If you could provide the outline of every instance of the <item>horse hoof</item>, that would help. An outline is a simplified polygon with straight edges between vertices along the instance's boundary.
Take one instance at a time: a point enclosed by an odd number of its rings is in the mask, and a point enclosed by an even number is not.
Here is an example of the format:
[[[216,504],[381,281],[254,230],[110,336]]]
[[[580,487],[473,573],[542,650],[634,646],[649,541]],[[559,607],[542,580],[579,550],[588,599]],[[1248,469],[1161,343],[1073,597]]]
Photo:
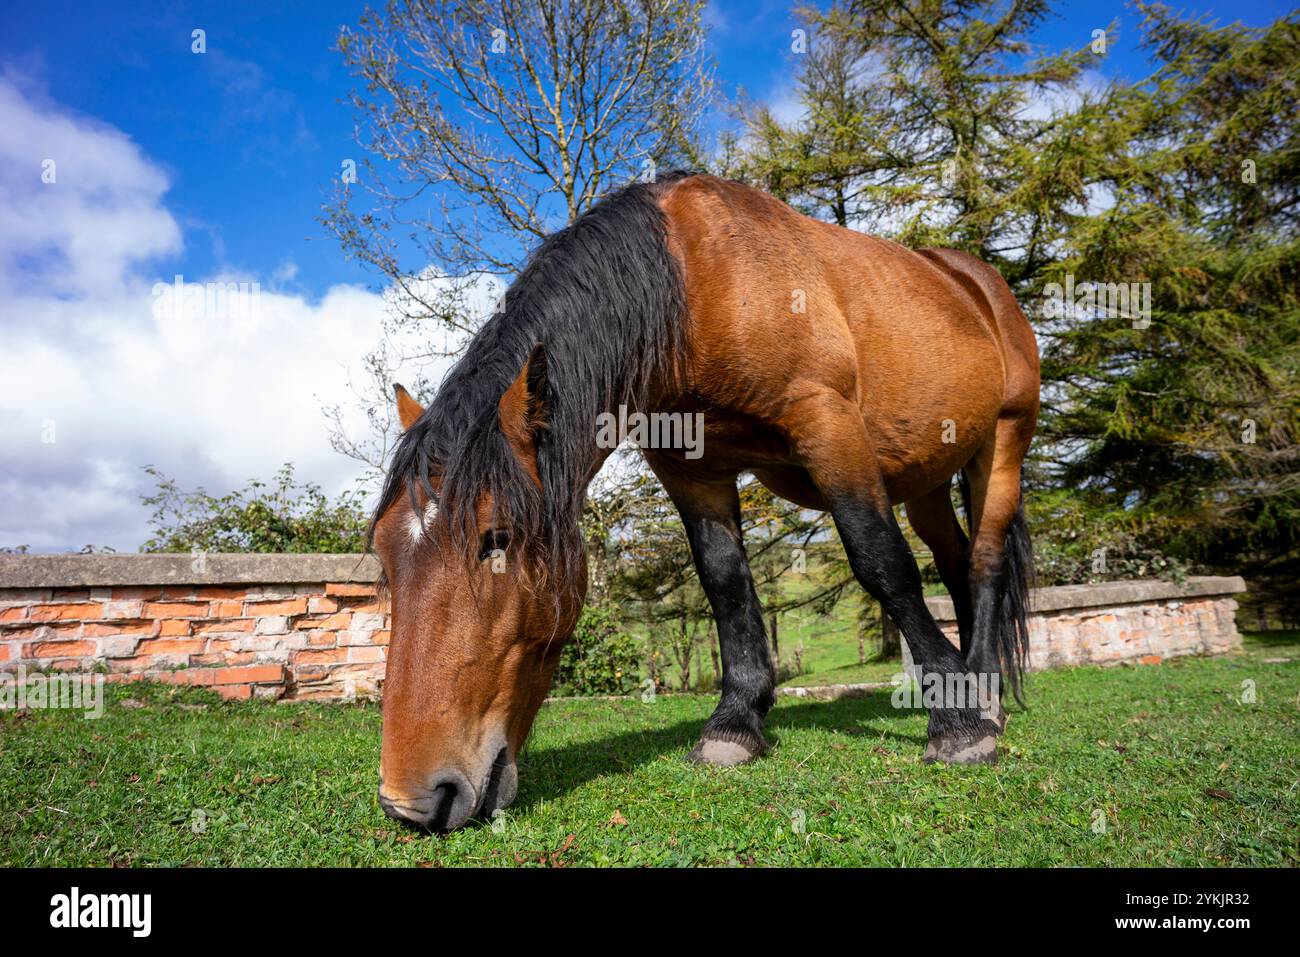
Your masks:
[[[983,735],[978,737],[962,736],[943,736],[930,739],[922,762],[928,764],[938,763],[951,764],[984,764],[995,765],[997,761],[996,736],[992,735]]]
[[[748,763],[763,754],[763,748],[754,749],[735,741],[712,738],[702,738],[688,756],[688,760],[693,763],[724,767],[734,766]]]

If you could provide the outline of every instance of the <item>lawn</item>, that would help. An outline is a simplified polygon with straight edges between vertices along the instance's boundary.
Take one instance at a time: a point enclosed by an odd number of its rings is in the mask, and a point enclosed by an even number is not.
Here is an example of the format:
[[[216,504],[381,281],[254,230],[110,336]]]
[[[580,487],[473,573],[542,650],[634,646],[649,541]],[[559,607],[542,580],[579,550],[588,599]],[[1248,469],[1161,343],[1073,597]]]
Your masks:
[[[141,685],[112,689],[104,718],[90,721],[71,711],[0,713],[0,863],[11,865],[881,865],[1282,865],[1300,865],[1300,644],[1294,634],[1249,639],[1246,652],[1228,659],[1185,659],[1149,667],[1080,668],[1032,676],[1030,713],[1013,712],[1000,766],[973,768],[924,767],[925,717],[891,707],[889,693],[829,702],[782,699],[768,721],[777,749],[752,766],[729,769],[694,768],[682,759],[715,701],[711,696],[661,696],[652,702],[575,700],[547,704],[522,758],[519,799],[503,818],[444,837],[415,834],[383,818],[374,799],[381,718],[377,705],[222,703],[204,693]],[[1254,703],[1242,703],[1243,690],[1254,687]]]

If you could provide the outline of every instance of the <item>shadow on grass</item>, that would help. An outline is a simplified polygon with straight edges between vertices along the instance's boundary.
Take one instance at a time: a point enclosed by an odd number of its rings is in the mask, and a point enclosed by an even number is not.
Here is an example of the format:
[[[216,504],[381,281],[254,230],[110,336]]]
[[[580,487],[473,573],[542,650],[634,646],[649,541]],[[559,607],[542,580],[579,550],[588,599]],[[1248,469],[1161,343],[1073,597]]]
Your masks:
[[[527,749],[520,759],[520,792],[514,807],[520,810],[531,809],[540,803],[561,798],[586,783],[607,774],[623,774],[696,744],[704,720],[691,719],[656,728],[625,732],[590,741],[555,747]],[[915,749],[918,757],[926,744],[926,736],[898,732],[881,723],[902,721],[916,713],[893,707],[889,690],[864,696],[825,701],[783,700],[768,716],[765,727],[768,739],[779,747],[779,740],[786,731],[811,729],[834,730],[849,734],[891,738]]]

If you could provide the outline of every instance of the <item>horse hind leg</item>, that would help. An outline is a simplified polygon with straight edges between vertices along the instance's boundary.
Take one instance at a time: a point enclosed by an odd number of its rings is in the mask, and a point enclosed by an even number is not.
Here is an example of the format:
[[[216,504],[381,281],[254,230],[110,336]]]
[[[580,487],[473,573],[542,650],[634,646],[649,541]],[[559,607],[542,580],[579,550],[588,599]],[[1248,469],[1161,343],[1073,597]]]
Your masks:
[[[948,481],[936,488],[905,503],[906,515],[912,528],[930,550],[936,568],[953,602],[959,630],[962,655],[969,654],[973,625],[973,607],[969,585],[969,541],[953,508]]]
[[[983,712],[964,658],[941,631],[926,607],[918,567],[891,509],[875,453],[856,404],[829,391],[809,397],[794,405],[782,426],[805,469],[827,501],[856,578],[898,624],[920,669],[927,700],[935,700],[929,711],[929,744],[924,761],[951,763],[994,763],[996,759],[996,724]]]

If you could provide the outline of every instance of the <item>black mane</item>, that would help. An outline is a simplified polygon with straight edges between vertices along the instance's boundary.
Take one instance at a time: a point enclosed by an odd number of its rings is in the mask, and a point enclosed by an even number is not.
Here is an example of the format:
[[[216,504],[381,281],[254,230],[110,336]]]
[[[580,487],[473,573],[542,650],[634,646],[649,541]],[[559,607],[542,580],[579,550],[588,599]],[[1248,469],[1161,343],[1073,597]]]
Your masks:
[[[678,268],[666,245],[664,219],[655,199],[662,185],[688,174],[678,173],[654,183],[637,183],[621,189],[542,242],[506,294],[503,309],[488,320],[447,375],[429,407],[398,442],[370,528],[404,490],[413,496],[418,483],[432,497],[428,476],[435,465],[443,471],[438,513],[463,551],[477,534],[476,500],[482,491],[491,492],[502,524],[531,557],[561,585],[573,585],[584,554],[579,523],[595,447],[598,414],[624,405],[638,409],[653,376],[670,373],[680,349],[684,292]],[[543,488],[539,490],[507,443],[498,423],[498,403],[538,342],[543,344],[547,362],[549,426],[539,437],[538,466]]]

